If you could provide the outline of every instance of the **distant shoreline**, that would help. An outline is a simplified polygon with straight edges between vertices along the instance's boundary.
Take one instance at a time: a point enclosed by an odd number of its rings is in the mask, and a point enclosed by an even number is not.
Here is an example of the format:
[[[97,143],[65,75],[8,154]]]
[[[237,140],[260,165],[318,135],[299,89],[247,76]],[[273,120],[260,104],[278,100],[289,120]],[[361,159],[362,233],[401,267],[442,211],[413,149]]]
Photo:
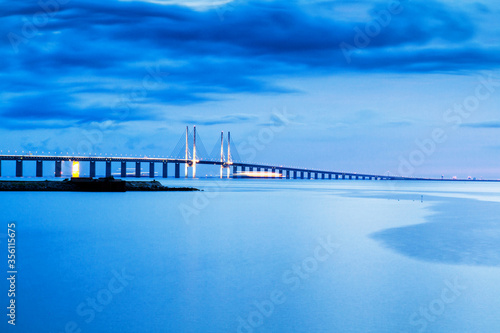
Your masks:
[[[151,181],[128,181],[111,178],[101,178],[97,179],[89,178],[80,178],[66,179],[62,181],[45,180],[43,181],[22,181],[18,180],[8,181],[0,181],[0,191],[43,191],[90,192],[116,192],[139,191],[200,191],[199,189],[191,187],[168,187],[155,180]]]

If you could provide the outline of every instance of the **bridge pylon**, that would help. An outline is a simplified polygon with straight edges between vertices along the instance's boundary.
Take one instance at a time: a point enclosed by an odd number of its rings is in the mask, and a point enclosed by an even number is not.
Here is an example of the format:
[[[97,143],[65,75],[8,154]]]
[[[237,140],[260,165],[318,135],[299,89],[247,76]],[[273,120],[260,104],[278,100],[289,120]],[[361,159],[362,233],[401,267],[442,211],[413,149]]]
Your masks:
[[[220,176],[221,180],[223,178],[224,160],[224,146],[223,148],[224,138],[223,131],[221,131],[221,140],[220,163],[221,161],[220,170]]]
[[[196,156],[196,126],[193,126],[193,155],[192,162],[193,174],[193,178],[196,178],[196,161],[197,163]]]
[[[197,158],[196,135],[196,126],[193,126],[193,140],[192,155],[190,158],[189,141],[189,126],[186,126],[185,139],[185,154],[184,158],[185,162],[184,161],[185,167],[185,178],[189,178],[189,173],[188,171],[191,166],[192,170],[192,177],[196,179],[196,167],[198,162]]]
[[[230,147],[230,133],[228,130],[228,139],[227,143],[228,149],[227,168],[227,178],[230,178],[230,164],[232,164],[231,152]]]
[[[186,126],[185,141],[185,156],[186,162],[189,158],[189,144],[188,142],[189,128],[190,127]],[[188,163],[185,163],[185,178],[189,177],[188,176]]]

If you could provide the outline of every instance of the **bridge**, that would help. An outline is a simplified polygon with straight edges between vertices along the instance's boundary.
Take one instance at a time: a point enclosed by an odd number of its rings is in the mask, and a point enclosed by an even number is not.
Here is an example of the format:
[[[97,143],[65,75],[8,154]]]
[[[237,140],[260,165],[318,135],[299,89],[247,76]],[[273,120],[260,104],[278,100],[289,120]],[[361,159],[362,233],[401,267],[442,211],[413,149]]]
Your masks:
[[[48,161],[55,162],[54,177],[62,177],[62,162],[73,162],[74,169],[73,176],[79,176],[78,169],[81,162],[89,162],[89,177],[96,177],[96,163],[105,163],[105,177],[112,176],[112,163],[120,163],[120,177],[131,177],[127,172],[127,165],[131,163],[135,165],[135,172],[132,177],[142,177],[142,164],[146,163],[149,167],[149,177],[154,179],[157,165],[161,165],[161,177],[168,178],[169,163],[174,165],[174,178],[181,178],[181,166],[184,166],[184,177],[188,177],[190,168],[192,177],[196,179],[196,171],[197,165],[212,165],[220,168],[220,178],[224,177],[224,170],[227,178],[236,178],[251,175],[265,174],[269,178],[300,179],[351,179],[374,180],[438,180],[436,179],[393,176],[386,175],[366,174],[302,168],[244,162],[232,159],[234,155],[238,155],[235,144],[231,142],[230,132],[227,133],[227,141],[224,140],[224,132],[221,132],[221,136],[211,154],[207,154],[203,144],[196,132],[196,125],[190,133],[188,126],[174,150],[173,157],[155,157],[109,156],[85,155],[81,156],[65,155],[31,154],[0,154],[0,178],[2,174],[2,161],[15,161],[15,177],[23,177],[23,163],[27,161],[36,161],[36,177],[43,177],[43,164]],[[220,156],[218,150],[220,144]]]

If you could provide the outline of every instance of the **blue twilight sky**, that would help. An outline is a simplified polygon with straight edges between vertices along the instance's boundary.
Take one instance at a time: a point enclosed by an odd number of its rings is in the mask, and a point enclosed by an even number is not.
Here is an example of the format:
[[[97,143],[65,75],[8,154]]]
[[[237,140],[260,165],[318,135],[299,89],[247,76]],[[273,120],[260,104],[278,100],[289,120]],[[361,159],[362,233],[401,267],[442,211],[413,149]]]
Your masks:
[[[242,160],[345,171],[400,174],[419,176],[500,177],[500,72],[500,4],[496,1],[411,0],[407,1],[247,0],[149,1],[39,0],[0,2],[0,138],[0,150],[127,154],[170,155],[187,125],[196,125],[208,152],[216,144],[221,130],[230,131]]]

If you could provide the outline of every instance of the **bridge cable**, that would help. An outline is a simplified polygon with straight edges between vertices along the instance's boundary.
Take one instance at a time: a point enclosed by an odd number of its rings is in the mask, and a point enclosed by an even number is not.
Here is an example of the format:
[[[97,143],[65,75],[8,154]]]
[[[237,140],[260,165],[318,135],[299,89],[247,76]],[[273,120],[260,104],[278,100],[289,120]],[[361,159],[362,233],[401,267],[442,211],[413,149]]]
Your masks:
[[[233,136],[231,136],[231,145],[230,143],[231,149],[231,156],[232,162],[243,162],[241,159],[241,158],[236,147],[235,141]]]
[[[196,156],[198,160],[208,160],[210,159],[202,140],[198,133],[196,134],[197,146],[196,145],[197,152],[197,156]]]
[[[186,146],[185,133],[183,133],[179,139],[175,147],[172,152],[171,156],[175,158],[182,159],[186,158],[185,157],[185,150]],[[188,155],[191,156],[191,149],[189,149],[190,146],[188,142]],[[192,133],[188,133],[188,139],[190,138]]]
[[[220,162],[220,154],[221,144],[219,139],[215,144],[209,156],[210,160],[213,161]],[[224,155],[224,160],[226,160],[226,158]],[[227,152],[223,152],[226,154],[227,154]]]

